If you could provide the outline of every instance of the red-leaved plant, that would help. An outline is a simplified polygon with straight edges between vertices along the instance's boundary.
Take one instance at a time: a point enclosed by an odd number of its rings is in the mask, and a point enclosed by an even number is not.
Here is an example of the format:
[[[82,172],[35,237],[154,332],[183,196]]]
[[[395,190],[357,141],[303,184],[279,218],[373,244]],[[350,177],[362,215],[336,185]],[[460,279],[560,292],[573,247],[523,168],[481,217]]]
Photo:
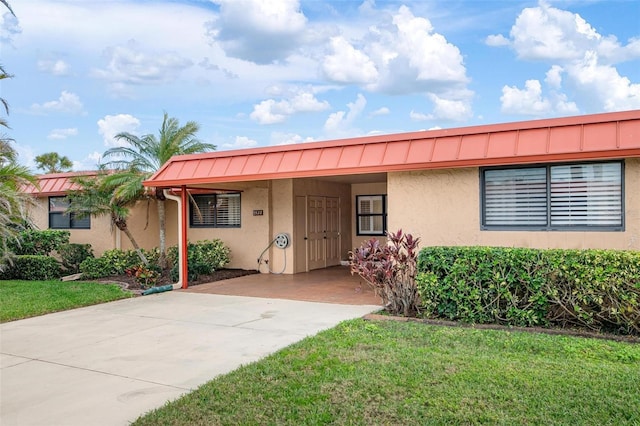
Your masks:
[[[387,232],[387,244],[382,244],[375,238],[365,241],[361,246],[350,253],[350,266],[352,274],[356,273],[371,285],[376,293],[382,298],[386,310],[393,315],[415,316],[418,312],[419,306],[419,295],[416,283],[418,246],[419,238],[415,238],[410,234],[403,234],[401,229],[394,233]]]

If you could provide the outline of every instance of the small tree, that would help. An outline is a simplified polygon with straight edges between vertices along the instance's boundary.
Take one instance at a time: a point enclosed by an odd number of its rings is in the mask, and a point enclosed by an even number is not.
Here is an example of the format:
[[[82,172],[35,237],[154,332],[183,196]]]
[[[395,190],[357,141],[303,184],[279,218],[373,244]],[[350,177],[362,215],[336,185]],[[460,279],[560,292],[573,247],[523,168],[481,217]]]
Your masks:
[[[388,241],[385,245],[375,238],[370,239],[350,253],[350,260],[351,274],[356,273],[372,286],[374,290],[382,299],[386,310],[394,315],[415,316],[419,309],[419,295],[416,283],[418,247],[419,238],[415,238],[410,234],[403,234],[402,229],[394,233],[387,233]]]
[[[129,207],[142,197],[140,193],[131,194],[129,199],[114,193],[121,183],[119,179],[127,178],[116,173],[112,174],[102,171],[95,176],[77,176],[71,179],[80,189],[68,191],[67,195],[69,202],[68,213],[74,213],[80,216],[84,215],[99,216],[108,215],[111,220],[111,224],[123,232],[128,238],[142,262],[148,266],[149,262],[128,227],[127,221],[129,214]]]
[[[37,168],[43,170],[46,174],[63,172],[70,171],[73,166],[72,162],[69,158],[65,156],[61,156],[56,152],[49,152],[35,157],[35,161]]]

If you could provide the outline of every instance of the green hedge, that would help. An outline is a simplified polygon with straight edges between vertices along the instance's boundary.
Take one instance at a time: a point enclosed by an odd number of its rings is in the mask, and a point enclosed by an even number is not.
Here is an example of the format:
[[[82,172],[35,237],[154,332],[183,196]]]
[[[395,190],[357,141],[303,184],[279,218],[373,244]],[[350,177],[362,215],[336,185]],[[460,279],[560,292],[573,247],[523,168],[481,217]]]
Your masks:
[[[28,280],[48,280],[60,278],[62,274],[61,264],[53,257],[41,255],[19,255],[12,258],[12,263],[5,271],[0,274],[0,279],[9,280],[7,279]]]
[[[11,252],[17,255],[49,255],[52,251],[56,251],[62,246],[69,243],[70,232],[66,230],[46,230],[27,229],[20,233],[17,241],[11,243],[9,248]]]
[[[80,263],[79,269],[82,274],[84,279],[93,279],[100,278],[112,275],[123,275],[127,269],[144,264],[135,250],[124,250],[114,249],[105,251],[99,258],[88,257]],[[149,262],[150,267],[156,266],[159,256],[159,252],[157,249],[147,250],[141,249],[141,250]]]
[[[193,243],[188,242],[187,249],[188,253],[187,257],[188,263],[188,281],[196,281],[200,275],[206,275],[210,274],[216,270],[224,268],[230,261],[230,249],[219,239],[204,240]],[[178,281],[178,246],[173,246],[168,249],[167,257],[171,268],[171,277],[173,281]]]
[[[576,326],[593,330],[640,335],[640,251],[597,250],[545,250],[521,248],[472,247],[429,247],[420,250],[417,281],[424,315],[474,323],[494,323],[517,326],[569,327]]]

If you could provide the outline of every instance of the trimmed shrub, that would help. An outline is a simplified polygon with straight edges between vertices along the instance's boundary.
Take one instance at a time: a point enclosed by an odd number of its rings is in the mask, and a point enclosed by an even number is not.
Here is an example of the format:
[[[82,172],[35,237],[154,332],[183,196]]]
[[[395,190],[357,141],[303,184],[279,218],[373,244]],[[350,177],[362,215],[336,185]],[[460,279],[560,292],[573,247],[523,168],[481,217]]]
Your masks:
[[[53,251],[57,251],[63,244],[69,244],[70,232],[66,230],[41,230],[27,229],[19,233],[18,241],[11,242],[10,250],[17,255],[48,255]]]
[[[112,275],[121,275],[126,273],[127,269],[137,267],[143,263],[135,250],[123,250],[113,249],[105,251],[101,257],[97,258],[87,258],[79,265],[79,269],[85,279],[93,279],[100,278]],[[153,261],[159,259],[159,253],[157,249],[147,251],[142,249],[150,264],[149,268],[152,268]]]
[[[113,274],[114,269],[107,259],[102,257],[98,258],[89,257],[82,262],[79,266],[79,269],[82,274],[82,279],[95,279],[105,277]]]
[[[475,323],[494,323],[517,326],[576,326],[598,331],[640,334],[640,252],[607,250],[544,250],[520,248],[471,247],[429,247],[421,250],[418,259],[417,283],[425,315]]]
[[[206,275],[210,274],[216,270],[224,268],[230,261],[230,249],[218,238],[213,240],[204,240],[193,243],[188,243],[187,248],[188,253],[187,258],[189,267],[188,276],[188,281],[196,281],[200,275]],[[178,246],[173,246],[168,248],[167,258],[171,267],[171,278],[174,282],[178,280]]]
[[[60,278],[62,274],[61,265],[55,258],[49,256],[39,255],[18,255],[13,258],[13,263],[2,276],[2,279],[33,280],[48,280]]]
[[[62,264],[66,271],[66,273],[73,274],[78,273],[80,265],[85,259],[94,257],[92,247],[91,249],[91,244],[82,244],[70,243],[60,246],[57,250],[60,256]]]

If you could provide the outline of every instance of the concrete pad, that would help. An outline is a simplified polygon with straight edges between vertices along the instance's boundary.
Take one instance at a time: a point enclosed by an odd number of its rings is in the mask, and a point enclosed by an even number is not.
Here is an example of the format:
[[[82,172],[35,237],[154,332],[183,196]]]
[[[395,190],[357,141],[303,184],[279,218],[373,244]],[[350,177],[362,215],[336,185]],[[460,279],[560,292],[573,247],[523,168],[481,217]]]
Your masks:
[[[126,425],[145,412],[194,389],[218,375],[259,359],[277,350],[347,319],[360,317],[381,307],[373,305],[340,305],[299,301],[177,292],[169,292],[88,307],[0,325],[0,425]]]

